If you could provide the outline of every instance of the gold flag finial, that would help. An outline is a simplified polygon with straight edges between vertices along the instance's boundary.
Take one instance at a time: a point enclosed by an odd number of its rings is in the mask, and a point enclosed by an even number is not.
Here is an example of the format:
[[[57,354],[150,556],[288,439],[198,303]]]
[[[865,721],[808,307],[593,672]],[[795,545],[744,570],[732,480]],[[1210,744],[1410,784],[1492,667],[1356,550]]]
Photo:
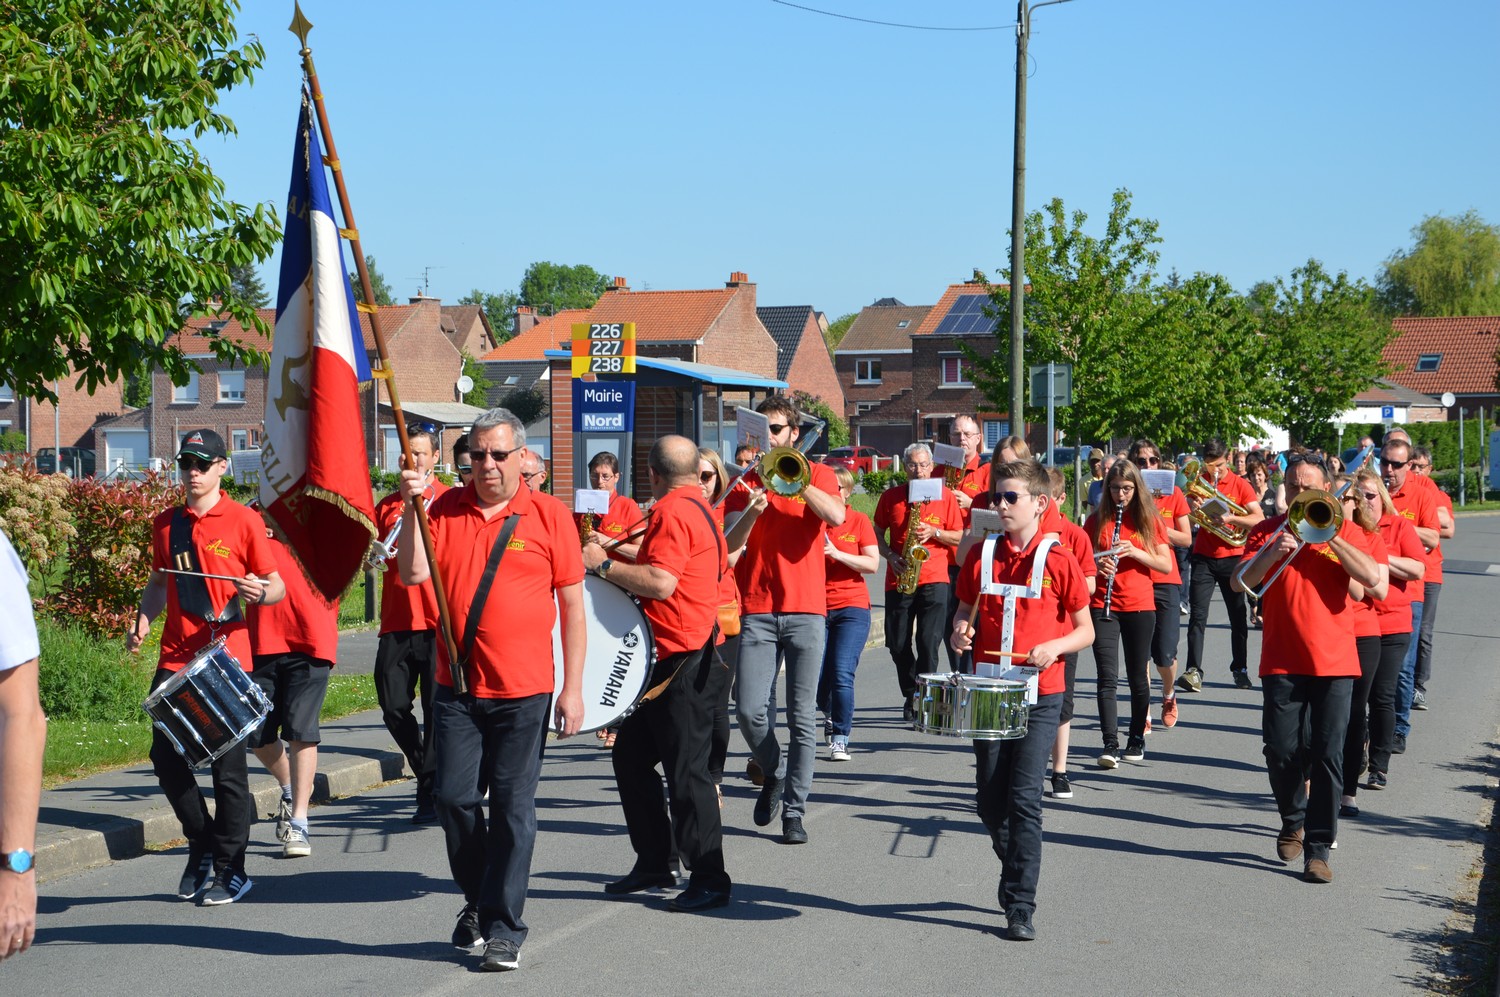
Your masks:
[[[313,26],[306,18],[300,8],[300,4],[294,0],[294,17],[288,29],[299,38],[304,52],[308,50],[307,41],[307,35]]]

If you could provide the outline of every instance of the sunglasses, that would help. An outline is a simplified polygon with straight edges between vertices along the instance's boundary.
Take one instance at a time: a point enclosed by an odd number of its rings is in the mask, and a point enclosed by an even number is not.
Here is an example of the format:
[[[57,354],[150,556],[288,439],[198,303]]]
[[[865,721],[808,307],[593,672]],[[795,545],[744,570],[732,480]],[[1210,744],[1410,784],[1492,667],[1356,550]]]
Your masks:
[[[472,465],[456,465],[456,472],[461,475],[472,473]]]
[[[1361,492],[1362,497],[1367,501],[1376,502],[1381,500],[1381,496],[1379,492]]]
[[[509,450],[497,450],[471,449],[470,454],[472,460],[476,463],[482,461],[486,457],[497,464],[504,462],[512,455],[524,447],[516,447]]]
[[[1144,456],[1140,458],[1141,462],[1150,465],[1159,465],[1161,461],[1160,456]]]
[[[717,472],[712,470],[707,471],[701,471],[699,475],[699,479],[701,483],[706,484],[713,482],[717,479]]]
[[[200,471],[205,472],[211,469],[216,462],[217,458],[203,458],[190,455],[179,457],[177,461],[179,469],[186,471]]]
[[[1386,459],[1382,461],[1382,467],[1388,467],[1394,470],[1398,470],[1412,463],[1410,460],[1400,461],[1392,459]]]
[[[1316,454],[1312,453],[1288,452],[1285,457],[1286,463],[1288,467],[1300,464],[1308,464],[1326,469],[1326,464],[1324,458]]]
[[[1017,505],[1022,499],[1032,497],[1027,493],[1021,493],[1014,491],[1006,491],[994,493],[993,498],[996,503],[1001,503],[1009,505]]]
[[[768,432],[773,435],[778,435],[789,428],[788,424],[784,424],[768,423]]]

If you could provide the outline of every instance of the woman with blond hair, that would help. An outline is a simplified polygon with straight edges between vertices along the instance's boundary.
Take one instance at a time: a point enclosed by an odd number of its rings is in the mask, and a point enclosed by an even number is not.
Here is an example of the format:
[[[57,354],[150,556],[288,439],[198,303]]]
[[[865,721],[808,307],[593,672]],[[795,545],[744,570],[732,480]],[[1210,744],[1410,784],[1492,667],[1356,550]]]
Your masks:
[[[1344,488],[1341,497],[1344,517],[1361,527],[1368,542],[1365,550],[1375,559],[1380,576],[1380,585],[1363,587],[1351,582],[1350,594],[1353,601],[1354,629],[1360,672],[1351,692],[1350,716],[1346,732],[1343,766],[1344,790],[1340,804],[1339,817],[1356,817],[1359,812],[1356,802],[1357,778],[1364,771],[1369,732],[1368,721],[1370,693],[1380,664],[1381,650],[1380,618],[1374,603],[1385,598],[1389,590],[1389,555],[1379,531],[1380,516],[1363,501],[1350,476],[1338,473],[1333,480],[1335,493]]]

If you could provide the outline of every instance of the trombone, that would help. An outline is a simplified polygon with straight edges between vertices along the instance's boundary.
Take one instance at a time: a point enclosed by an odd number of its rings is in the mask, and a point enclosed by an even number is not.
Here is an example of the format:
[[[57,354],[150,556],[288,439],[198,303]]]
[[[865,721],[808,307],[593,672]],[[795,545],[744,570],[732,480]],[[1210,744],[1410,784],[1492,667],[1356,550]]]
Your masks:
[[[1352,483],[1352,478],[1334,494],[1323,490],[1310,490],[1302,492],[1289,504],[1285,522],[1267,538],[1264,546],[1248,561],[1243,563],[1236,573],[1236,579],[1253,598],[1260,599],[1285,569],[1308,544],[1325,543],[1338,534],[1344,520],[1341,499],[1343,493]],[[1266,555],[1275,556],[1273,549],[1282,532],[1290,532],[1297,541],[1297,546],[1262,582],[1258,588],[1252,589],[1244,585],[1243,576]]]
[[[1183,473],[1187,480],[1185,493],[1196,497],[1205,502],[1216,502],[1222,505],[1228,513],[1237,516],[1246,516],[1250,514],[1247,508],[1220,492],[1215,485],[1204,480],[1201,461],[1190,459],[1183,466]],[[1248,528],[1224,523],[1211,516],[1200,507],[1191,512],[1190,519],[1193,523],[1215,535],[1231,546],[1242,547],[1248,538]]]

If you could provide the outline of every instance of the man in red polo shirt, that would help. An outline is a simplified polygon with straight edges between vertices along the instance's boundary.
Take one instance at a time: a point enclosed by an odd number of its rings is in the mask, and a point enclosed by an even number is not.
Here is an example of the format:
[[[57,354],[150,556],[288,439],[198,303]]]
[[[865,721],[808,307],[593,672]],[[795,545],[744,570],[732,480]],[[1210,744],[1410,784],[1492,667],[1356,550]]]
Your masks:
[[[673,911],[699,912],[728,904],[732,882],[725,869],[718,797],[708,769],[714,716],[729,675],[713,651],[720,584],[728,568],[726,547],[698,485],[699,452],[692,440],[672,434],[658,439],[650,453],[648,465],[655,505],[635,563],[614,563],[596,542],[583,549],[584,563],[593,571],[641,599],[657,645],[657,658],[648,684],[653,690],[666,681],[666,689],[623,720],[611,758],[635,860],[629,875],[605,886],[605,893],[620,895],[676,884],[669,866],[675,829],[677,850],[692,872],[688,888],[671,902]],[[668,794],[664,795],[658,763],[665,774]]]
[[[436,600],[431,582],[407,587],[396,570],[386,570],[382,579],[380,632],[373,677],[383,721],[403,753],[416,779],[416,808],[411,822],[428,825],[437,821],[432,796],[435,761],[432,754],[432,720],[431,715],[438,622]],[[421,426],[408,433],[412,469],[425,476],[424,501],[430,504],[449,489],[433,472],[437,456],[436,431]],[[385,537],[401,522],[405,502],[398,490],[385,497],[374,509],[378,536]],[[413,711],[419,697],[422,717],[420,727]]]
[[[1456,537],[1456,527],[1452,499],[1430,476],[1432,465],[1431,451],[1428,447],[1418,446],[1412,449],[1411,468],[1421,480],[1431,486],[1431,493],[1437,503],[1436,510],[1439,522],[1439,544],[1427,550],[1427,569],[1423,586],[1423,614],[1417,638],[1417,655],[1415,665],[1412,710],[1427,711],[1426,688],[1431,676],[1433,636],[1443,581],[1443,542]]]
[[[991,578],[983,577],[983,547],[971,549],[959,577],[959,609],[952,622],[951,642],[960,655],[973,647],[976,666],[1006,662],[989,652],[1001,651],[1006,628],[1005,601],[1015,601],[1011,650],[1026,655],[1025,664],[1040,669],[1036,703],[1030,706],[1025,737],[1019,739],[974,741],[978,814],[991,835],[993,848],[1002,865],[999,896],[1006,915],[1008,937],[1020,941],[1035,940],[1034,923],[1042,846],[1042,786],[1046,762],[1052,751],[1065,691],[1064,657],[1092,644],[1095,631],[1088,611],[1089,589],[1076,560],[1059,544],[1047,549],[1038,594],[1034,597],[984,595],[980,587],[989,582],[1029,586],[1040,543],[1051,538],[1042,529],[1043,514],[1051,502],[1051,482],[1046,468],[1028,458],[997,465],[992,474],[992,501],[999,514],[1005,534],[996,540]],[[973,629],[968,616],[976,602],[980,605]]]
[[[1412,445],[1405,431],[1393,430],[1384,441],[1381,454],[1380,473],[1397,512],[1411,523],[1422,543],[1431,573],[1432,552],[1440,550],[1442,522],[1436,497],[1437,487],[1430,479],[1412,472]],[[1425,585],[1413,589],[1411,604],[1413,631],[1397,686],[1395,735],[1392,749],[1394,753],[1404,753],[1410,730],[1410,715],[1414,699],[1417,656],[1421,630],[1425,625]]]
[[[990,488],[990,465],[981,463],[980,456],[983,444],[983,435],[975,418],[961,414],[951,424],[949,433],[951,445],[962,447],[965,463],[959,471],[953,491],[962,515],[962,528],[967,534],[971,525],[971,511],[976,499],[988,495]],[[954,556],[949,568],[950,598],[944,620],[950,619],[957,608],[956,583],[960,565],[958,558]],[[958,656],[947,639],[943,643],[951,670],[958,670]]]
[[[577,531],[568,509],[557,499],[521,486],[526,429],[516,416],[502,407],[481,414],[469,432],[471,486],[446,492],[429,509],[434,549],[448,601],[468,693],[456,695],[445,641],[438,644],[433,746],[437,754],[436,801],[446,838],[450,868],[467,901],[452,935],[454,946],[468,951],[485,944],[482,970],[513,971],[528,930],[522,918],[535,839],[535,798],[554,690],[553,625],[561,612],[564,683],[556,697],[555,722],[563,738],[578,732],[583,713],[581,686],[586,627],[582,597],[583,565]],[[413,505],[425,488],[421,473],[404,470],[400,487],[408,509],[396,556],[403,578],[411,586],[432,576],[424,548],[416,539]],[[496,552],[504,555],[490,573],[493,586],[484,583],[488,565]],[[487,820],[481,803],[487,788],[491,807]]]
[[[753,502],[747,489],[736,488],[725,502],[726,513],[741,512],[751,532],[735,569],[743,600],[741,641],[736,670],[736,711],[740,728],[765,777],[752,817],[757,826],[768,826],[784,803],[782,843],[807,843],[803,819],[816,756],[815,699],[826,643],[826,559],[823,554],[825,526],[842,525],[846,507],[831,467],[813,462],[808,486],[797,496],[767,495],[766,503]],[[800,413],[785,396],[770,396],[756,407],[769,420],[769,447],[792,447],[800,434]],[[771,703],[781,659],[785,662],[790,747],[784,757],[774,732],[775,715]],[[746,484],[761,486],[758,472],[751,471]]]
[[[128,652],[138,652],[156,616],[166,609],[158,667],[151,684],[155,688],[193,661],[217,636],[226,639],[226,650],[248,671],[253,662],[249,631],[239,604],[270,605],[282,600],[286,592],[261,517],[221,493],[220,481],[228,466],[223,440],[211,430],[194,430],[184,438],[177,459],[186,492],[184,504],[157,515],[152,526],[152,573],[141,595],[137,615],[125,642]],[[190,852],[177,895],[190,900],[203,891],[203,905],[232,904],[253,887],[244,866],[252,809],[245,752],[235,747],[212,763],[215,809],[212,819],[191,768],[159,728],[154,730],[150,756],[159,782],[181,824]],[[235,577],[235,582],[195,575],[168,574],[164,568]]]
[[[879,552],[886,561],[885,586],[885,642],[893,660],[903,702],[903,721],[910,722],[913,716],[912,697],[917,688],[917,675],[937,671],[939,650],[954,609],[950,609],[950,569],[954,551],[963,535],[963,516],[953,491],[943,487],[938,500],[922,503],[914,527],[909,532],[913,506],[908,500],[909,484],[903,483],[887,488],[878,501],[873,520]],[[909,480],[927,480],[936,476],[932,455],[926,444],[914,443],[905,449],[902,460]],[[898,574],[907,567],[900,553],[905,550],[911,535],[927,556],[920,566],[915,591],[909,594],[898,591]]]
[[[1290,564],[1260,598],[1264,621],[1259,672],[1263,694],[1263,738],[1270,785],[1283,823],[1277,838],[1277,855],[1284,864],[1304,857],[1304,880],[1321,884],[1333,881],[1328,859],[1337,834],[1337,816],[1343,785],[1343,755],[1354,681],[1361,675],[1354,630],[1355,616],[1349,589],[1351,579],[1361,586],[1376,587],[1382,578],[1361,527],[1347,519],[1331,541],[1299,547],[1290,529],[1271,537],[1286,520],[1285,513],[1252,528],[1234,584],[1241,593],[1258,588],[1278,563],[1292,556]],[[1312,453],[1289,452],[1284,484],[1288,504],[1306,489],[1331,490],[1331,478],[1321,458]],[[1255,553],[1270,544],[1278,552],[1255,560]]]
[[[596,534],[599,543],[613,543],[608,552],[614,560],[633,561],[639,549],[640,537],[621,543],[621,538],[639,531],[644,527],[642,510],[634,500],[616,490],[623,486],[619,462],[615,455],[607,451],[601,451],[593,456],[588,465],[591,487],[611,494],[607,514],[596,519],[591,531],[585,531],[582,526],[583,514],[574,513],[574,518],[580,525],[580,535],[589,532]]]
[[[1176,683],[1179,690],[1193,692],[1201,691],[1203,679],[1203,648],[1209,609],[1215,587],[1221,592],[1228,613],[1231,631],[1231,675],[1237,688],[1248,689],[1252,686],[1247,671],[1248,620],[1245,595],[1233,585],[1232,577],[1238,566],[1242,548],[1228,543],[1207,528],[1199,528],[1193,541],[1188,585],[1190,612],[1187,640],[1188,648],[1187,667]],[[1224,514],[1220,519],[1224,525],[1250,529],[1265,517],[1250,484],[1230,470],[1228,450],[1223,441],[1215,438],[1206,442],[1201,450],[1203,480],[1214,486],[1222,494],[1247,509],[1247,515]],[[1187,495],[1189,510],[1196,511],[1204,502],[1198,496]]]

